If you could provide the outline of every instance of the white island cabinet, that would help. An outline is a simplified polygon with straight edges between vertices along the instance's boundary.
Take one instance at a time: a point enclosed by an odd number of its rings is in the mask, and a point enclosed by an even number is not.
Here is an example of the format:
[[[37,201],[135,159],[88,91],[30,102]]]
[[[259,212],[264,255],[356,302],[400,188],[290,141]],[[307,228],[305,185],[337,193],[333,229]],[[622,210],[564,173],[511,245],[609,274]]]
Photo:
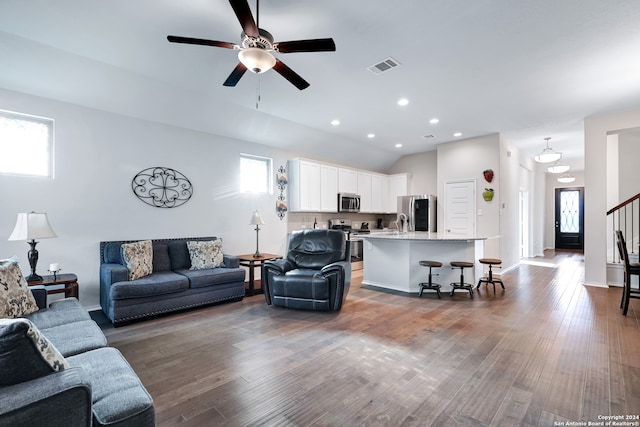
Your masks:
[[[364,273],[362,284],[408,293],[418,293],[419,289],[418,284],[428,280],[428,268],[419,265],[420,260],[439,261],[444,265],[440,268],[433,268],[433,274],[439,274],[433,277],[433,282],[441,284],[443,293],[450,291],[452,282],[459,282],[460,276],[460,269],[451,269],[450,261],[463,261],[474,262],[474,268],[465,269],[465,282],[475,285],[482,275],[483,267],[477,260],[484,257],[484,245],[486,238],[482,237],[453,236],[449,234],[424,232],[400,233],[372,233],[368,235],[362,235],[364,242],[363,247]]]

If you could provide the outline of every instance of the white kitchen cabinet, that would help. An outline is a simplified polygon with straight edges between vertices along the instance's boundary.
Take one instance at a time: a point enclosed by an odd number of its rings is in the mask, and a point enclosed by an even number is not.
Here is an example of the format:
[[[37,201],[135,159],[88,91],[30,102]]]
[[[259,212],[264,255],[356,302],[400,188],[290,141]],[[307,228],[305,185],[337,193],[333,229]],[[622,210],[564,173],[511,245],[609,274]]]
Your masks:
[[[387,212],[397,212],[397,197],[402,196],[409,195],[410,174],[403,173],[401,174],[395,174],[389,176],[389,198],[387,208]]]
[[[389,189],[388,180],[386,176],[379,174],[371,174],[371,211],[375,213],[381,213],[386,212],[386,206],[384,201],[388,199],[388,195]]]
[[[357,171],[357,191],[356,193],[360,195],[360,212],[373,212],[372,207],[372,174],[367,172],[361,171]]]
[[[288,161],[289,177],[289,210],[293,212],[306,211],[320,211],[321,207],[321,175],[320,164],[318,163],[297,159],[293,159]]]
[[[338,168],[338,191],[341,193],[348,193],[357,194],[358,190],[358,173],[356,169]]]
[[[320,210],[327,212],[337,212],[338,177],[338,167],[326,164],[320,164]]]

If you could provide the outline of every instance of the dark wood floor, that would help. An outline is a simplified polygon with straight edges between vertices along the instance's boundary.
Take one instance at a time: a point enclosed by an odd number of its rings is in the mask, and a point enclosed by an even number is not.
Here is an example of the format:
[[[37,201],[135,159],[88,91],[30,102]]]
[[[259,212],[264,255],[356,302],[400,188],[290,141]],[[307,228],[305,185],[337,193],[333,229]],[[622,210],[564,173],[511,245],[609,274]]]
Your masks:
[[[603,415],[640,415],[640,300],[632,300],[626,318],[619,309],[621,288],[606,289],[583,286],[583,255],[574,252],[550,253],[544,258],[537,258],[502,276],[507,291],[481,290],[473,301],[462,293],[439,300],[432,296],[410,297],[361,288],[361,277],[354,276],[347,302],[339,314],[285,310],[266,305],[261,294],[242,301],[178,314],[105,331],[111,344],[122,351],[154,398],[158,426],[499,426],[553,426],[570,420],[598,422]]]

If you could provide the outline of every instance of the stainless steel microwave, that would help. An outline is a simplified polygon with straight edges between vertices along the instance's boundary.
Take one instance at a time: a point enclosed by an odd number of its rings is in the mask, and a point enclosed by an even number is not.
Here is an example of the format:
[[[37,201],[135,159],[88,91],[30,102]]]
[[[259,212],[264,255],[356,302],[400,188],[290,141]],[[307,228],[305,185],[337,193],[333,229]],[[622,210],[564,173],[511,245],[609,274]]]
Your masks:
[[[338,193],[338,212],[360,212],[360,196],[356,194],[350,193]]]

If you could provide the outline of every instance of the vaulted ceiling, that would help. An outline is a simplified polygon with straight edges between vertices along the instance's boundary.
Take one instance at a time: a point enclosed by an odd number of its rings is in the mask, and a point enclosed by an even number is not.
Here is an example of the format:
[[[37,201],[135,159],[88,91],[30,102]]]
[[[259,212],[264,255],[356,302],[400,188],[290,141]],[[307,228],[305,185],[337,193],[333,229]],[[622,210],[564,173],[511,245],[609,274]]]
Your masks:
[[[498,132],[530,157],[543,149],[545,136],[553,137],[550,144],[578,169],[582,167],[584,116],[635,107],[640,104],[640,3],[636,0],[483,0],[343,1],[261,0],[258,25],[272,33],[276,41],[333,37],[337,52],[275,54],[312,85],[301,92],[272,70],[260,75],[247,72],[235,88],[221,85],[238,62],[236,51],[212,47],[168,43],[168,34],[240,43],[241,28],[227,0],[1,0],[0,5],[0,87],[100,109],[297,151],[307,155],[383,171],[402,155],[432,150],[440,143]],[[367,68],[390,57],[400,65],[377,75]],[[409,104],[401,108],[396,102],[407,97]],[[255,16],[256,0],[248,0]]]

